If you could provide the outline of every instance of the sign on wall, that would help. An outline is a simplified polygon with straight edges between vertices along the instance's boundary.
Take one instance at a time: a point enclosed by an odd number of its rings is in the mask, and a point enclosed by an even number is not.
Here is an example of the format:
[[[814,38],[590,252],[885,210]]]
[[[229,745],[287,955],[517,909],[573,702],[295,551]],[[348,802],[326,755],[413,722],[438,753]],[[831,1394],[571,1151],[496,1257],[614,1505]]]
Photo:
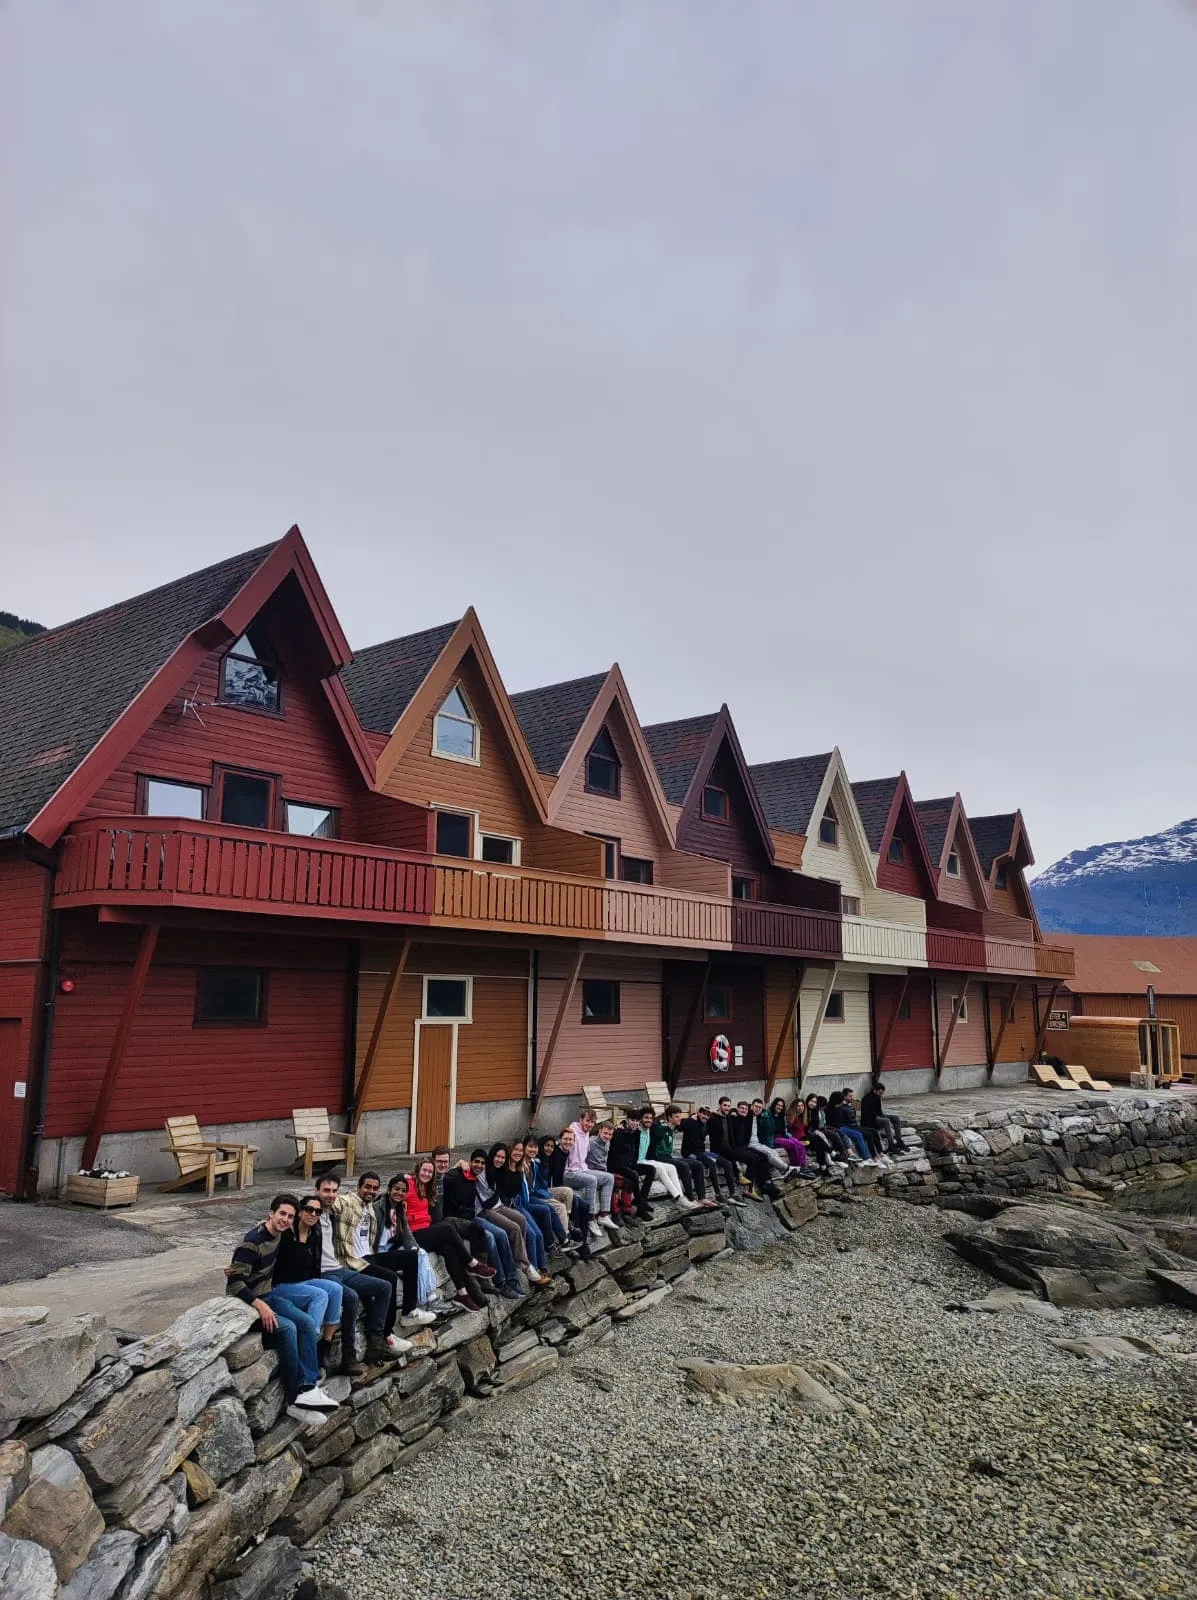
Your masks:
[[[1050,1012],[1047,1024],[1048,1031],[1068,1031],[1070,1024],[1070,1013],[1066,1010],[1056,1010]]]

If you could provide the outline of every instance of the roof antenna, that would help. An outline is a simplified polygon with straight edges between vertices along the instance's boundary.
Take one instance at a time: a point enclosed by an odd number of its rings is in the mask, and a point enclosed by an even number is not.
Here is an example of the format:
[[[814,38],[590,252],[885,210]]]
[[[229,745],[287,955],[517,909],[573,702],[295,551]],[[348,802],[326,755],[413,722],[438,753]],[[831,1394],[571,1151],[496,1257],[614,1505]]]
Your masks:
[[[177,720],[182,721],[189,713],[193,715],[201,727],[207,727],[200,713],[201,708],[211,703],[198,699],[200,687],[198,679],[189,695],[185,695],[181,702]]]

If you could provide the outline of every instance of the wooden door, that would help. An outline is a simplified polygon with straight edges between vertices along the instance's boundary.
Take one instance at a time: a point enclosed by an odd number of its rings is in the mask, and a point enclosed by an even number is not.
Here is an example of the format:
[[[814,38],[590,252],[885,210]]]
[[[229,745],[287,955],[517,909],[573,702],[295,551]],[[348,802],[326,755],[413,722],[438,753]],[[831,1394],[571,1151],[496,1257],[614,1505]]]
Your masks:
[[[457,1023],[419,1023],[417,1027],[415,1134],[412,1147],[413,1152],[427,1152],[439,1145],[450,1143],[454,1067],[457,1039]]]
[[[21,1048],[22,1022],[15,1018],[0,1018],[0,1192],[11,1194],[15,1192],[19,1183],[23,1138],[27,1106],[25,1076]]]

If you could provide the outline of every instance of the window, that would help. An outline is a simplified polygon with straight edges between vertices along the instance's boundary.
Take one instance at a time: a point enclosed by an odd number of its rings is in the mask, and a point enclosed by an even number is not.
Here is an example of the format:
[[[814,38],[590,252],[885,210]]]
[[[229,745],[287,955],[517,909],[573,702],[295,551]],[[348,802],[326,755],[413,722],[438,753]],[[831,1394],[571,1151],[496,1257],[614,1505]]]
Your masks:
[[[755,900],[758,896],[758,886],[755,878],[739,876],[732,876],[732,898],[745,901]]]
[[[732,990],[726,985],[712,984],[707,987],[704,1006],[704,1018],[709,1021],[730,1022],[732,1018]]]
[[[895,836],[890,840],[887,852],[887,859],[889,863],[897,865],[903,864],[905,860],[905,848],[902,839]]]
[[[198,971],[194,1022],[199,1025],[265,1024],[266,974],[260,970],[222,967],[202,969]]]
[[[952,1008],[956,1015],[958,1022],[968,1023],[968,1001],[967,996],[960,996],[952,995]]]
[[[479,747],[479,730],[477,722],[460,687],[456,686],[448,696],[434,719],[432,754],[446,758],[477,763]]]
[[[424,999],[422,1021],[471,1021],[472,980],[465,977],[436,977],[426,976],[424,980]]]
[[[284,807],[285,829],[290,833],[316,838],[336,838],[338,833],[338,815],[336,809],[286,801]]]
[[[471,854],[471,817],[466,814],[437,810],[435,829],[435,853],[468,858]]]
[[[281,682],[277,661],[261,629],[255,624],[233,644],[222,660],[219,698],[223,703],[240,707],[276,713],[280,710]]]
[[[958,853],[952,850],[948,856],[946,869],[948,877],[958,878],[960,875],[960,863]]]
[[[911,1002],[909,992],[901,997],[897,1010],[897,1019],[900,1021],[909,1021],[911,1017]]]
[[[828,1022],[844,1022],[844,995],[842,991],[832,991],[828,998],[824,1014],[824,1020]]]
[[[622,856],[619,865],[619,876],[623,881],[647,885],[651,885],[653,881],[653,864],[652,860]]]
[[[620,1020],[620,985],[617,981],[601,979],[585,979],[582,983],[582,1024],[617,1024]]]
[[[857,916],[861,915],[861,904],[860,897],[841,893],[841,911],[843,915]]]
[[[483,834],[480,838],[480,859],[499,864],[512,865],[518,863],[519,851],[519,841],[506,837]]]
[[[727,822],[730,816],[730,803],[726,791],[714,785],[708,785],[703,788],[701,798],[701,815],[704,820]]]
[[[603,873],[605,878],[614,880],[618,875],[619,840],[600,835],[594,834],[589,836],[600,839],[604,847],[604,858]]]
[[[1001,866],[997,870],[995,877],[995,887],[999,890],[1007,890],[1009,881],[1008,876],[1008,870],[1005,866]]]
[[[203,820],[206,808],[207,793],[205,787],[146,777],[143,781],[141,812],[145,815],[187,818],[193,820]]]
[[[825,847],[838,848],[838,819],[830,801],[819,824],[819,843]]]
[[[265,829],[273,826],[274,800],[274,781],[266,777],[235,771],[225,771],[221,774],[220,789],[220,820],[234,826]]]
[[[613,742],[604,726],[599,732],[587,755],[585,786],[588,791],[615,797],[620,795],[620,762]]]

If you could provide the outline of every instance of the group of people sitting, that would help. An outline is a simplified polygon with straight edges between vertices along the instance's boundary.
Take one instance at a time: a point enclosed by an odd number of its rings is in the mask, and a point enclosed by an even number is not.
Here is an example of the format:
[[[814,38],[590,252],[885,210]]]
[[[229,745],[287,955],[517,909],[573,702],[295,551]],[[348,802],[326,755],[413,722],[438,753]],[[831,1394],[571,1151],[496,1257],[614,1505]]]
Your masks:
[[[780,1197],[779,1183],[869,1159],[887,1160],[882,1147],[903,1152],[900,1119],[882,1112],[881,1085],[865,1096],[859,1119],[851,1090],[798,1101],[787,1111],[785,1100],[719,1101],[688,1116],[678,1104],[630,1112],[618,1125],[586,1111],[559,1134],[500,1141],[457,1162],[444,1146],[383,1185],[379,1172],[366,1170],[351,1193],[335,1175],[322,1176],[311,1195],[277,1194],[264,1221],[245,1234],[226,1273],[229,1291],[257,1311],[266,1337],[278,1349],[281,1375],[290,1403],[316,1412],[335,1409],[338,1403],[321,1386],[339,1330],[342,1373],[353,1376],[366,1370],[355,1349],[359,1311],[365,1316],[367,1361],[394,1362],[413,1348],[396,1328],[413,1332],[458,1308],[478,1311],[489,1293],[516,1300],[549,1280],[549,1259],[555,1252],[589,1258],[591,1242],[616,1233],[629,1218],[653,1219],[652,1197],[659,1191],[687,1212]],[[442,1301],[430,1255],[440,1256],[453,1286],[453,1302]]]

